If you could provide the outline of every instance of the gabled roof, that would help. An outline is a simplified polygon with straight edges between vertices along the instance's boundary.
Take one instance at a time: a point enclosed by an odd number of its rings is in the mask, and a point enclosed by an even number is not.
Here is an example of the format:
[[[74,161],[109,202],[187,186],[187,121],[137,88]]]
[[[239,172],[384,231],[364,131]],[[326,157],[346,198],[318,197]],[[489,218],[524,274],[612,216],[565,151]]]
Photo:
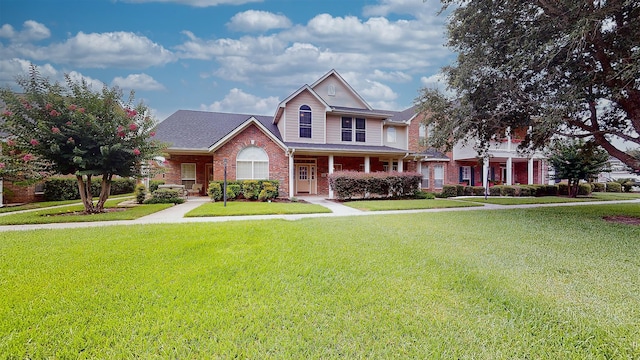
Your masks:
[[[335,69],[332,69],[311,85],[311,88],[315,88],[315,87],[326,79],[331,76],[334,76],[348,89],[364,104],[368,110],[373,110],[371,106],[349,85]]]
[[[190,150],[207,151],[226,137],[249,122],[259,123],[274,139],[281,143],[282,139],[277,127],[271,123],[272,118],[268,116],[197,111],[187,110],[179,110],[157,125],[156,130],[156,139],[164,142],[171,143],[169,149],[178,150]]]
[[[444,153],[433,148],[430,148],[416,154],[423,157],[423,161],[450,161],[450,158],[444,154]]]
[[[399,112],[391,112],[394,114],[387,119],[388,121],[399,122],[408,122],[412,120],[417,116],[416,108],[417,107],[413,106],[411,107]]]
[[[304,91],[308,91],[313,96],[321,103],[325,106],[325,111],[330,111],[331,107],[327,104],[325,100],[320,97],[309,85],[306,84],[300,88],[286,98],[280,102],[276,110],[276,112],[273,118],[273,123],[276,125],[287,103]]]

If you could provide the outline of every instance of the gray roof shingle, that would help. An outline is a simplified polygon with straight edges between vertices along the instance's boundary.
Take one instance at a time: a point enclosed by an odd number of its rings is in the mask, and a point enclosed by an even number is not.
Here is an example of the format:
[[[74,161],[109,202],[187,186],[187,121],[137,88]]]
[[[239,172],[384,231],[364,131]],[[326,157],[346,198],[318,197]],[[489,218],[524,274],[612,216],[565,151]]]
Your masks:
[[[165,142],[170,143],[170,148],[185,149],[207,149],[230,133],[250,118],[253,117],[272,133],[272,135],[281,140],[281,136],[277,126],[273,125],[271,116],[210,112],[186,110],[179,110],[158,124],[156,128],[156,139]]]

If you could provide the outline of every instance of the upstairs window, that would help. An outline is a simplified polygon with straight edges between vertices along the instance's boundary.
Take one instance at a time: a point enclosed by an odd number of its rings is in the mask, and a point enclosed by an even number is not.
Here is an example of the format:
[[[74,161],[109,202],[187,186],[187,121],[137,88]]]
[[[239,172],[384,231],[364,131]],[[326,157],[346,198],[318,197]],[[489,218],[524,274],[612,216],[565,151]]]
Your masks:
[[[355,121],[355,125],[356,131],[355,129],[356,137],[356,142],[365,142],[366,140],[366,120],[363,118],[356,118]]]
[[[355,142],[366,142],[366,119],[362,118],[358,118],[342,117],[341,128],[342,128],[341,137],[343,142],[350,142],[354,141],[354,131],[355,133]]]
[[[342,141],[346,142],[350,142],[352,141],[353,123],[352,118],[348,117],[342,117]]]
[[[312,115],[311,108],[306,105],[301,105],[299,112],[299,138],[312,138],[312,132],[311,128],[312,122]]]
[[[387,129],[387,142],[391,143],[395,143],[396,141],[396,128],[392,126]]]

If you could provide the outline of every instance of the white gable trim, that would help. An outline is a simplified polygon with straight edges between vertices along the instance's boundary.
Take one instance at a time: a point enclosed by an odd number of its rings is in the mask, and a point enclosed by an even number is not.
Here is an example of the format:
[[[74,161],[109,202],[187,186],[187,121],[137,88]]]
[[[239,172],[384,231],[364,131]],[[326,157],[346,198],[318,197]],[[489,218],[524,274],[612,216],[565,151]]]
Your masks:
[[[281,141],[277,138],[262,124],[254,117],[252,116],[228,134],[218,141],[209,147],[208,152],[214,152],[236,136],[252,124],[256,125],[262,132],[270,138],[270,139],[284,150],[288,147]]]
[[[306,84],[300,88],[279,103],[278,107],[274,116],[273,123],[277,124],[282,115],[287,103],[296,97],[304,91],[309,91],[320,103],[324,105],[326,112],[332,111],[330,105],[315,92],[310,86]]]
[[[356,97],[364,104],[368,110],[373,110],[373,108],[349,85],[335,69],[333,69],[312,84],[310,88],[315,88],[319,84],[329,77],[333,75]]]

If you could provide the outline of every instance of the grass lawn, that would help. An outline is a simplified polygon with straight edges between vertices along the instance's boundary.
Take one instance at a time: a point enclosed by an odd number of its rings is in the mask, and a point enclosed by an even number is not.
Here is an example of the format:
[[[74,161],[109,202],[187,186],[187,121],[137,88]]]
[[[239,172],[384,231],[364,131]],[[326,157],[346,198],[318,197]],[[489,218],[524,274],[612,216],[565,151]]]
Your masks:
[[[363,200],[343,202],[344,205],[357,209],[365,211],[405,210],[420,209],[453,208],[459,207],[482,206],[463,201],[448,199],[412,199],[410,200]]]
[[[66,205],[73,204],[77,204],[83,202],[80,200],[66,200],[64,201],[48,201],[29,203],[21,205],[0,207],[0,213],[12,212],[26,210],[43,208],[48,207]],[[131,193],[127,194],[109,196],[110,199],[121,198],[133,197]],[[96,196],[94,199],[95,200],[99,199]]]
[[[284,203],[278,202],[254,202],[228,201],[226,207],[224,207],[224,202],[212,202],[206,203],[187,213],[184,217],[202,217],[225,216],[256,215],[293,214],[324,213],[328,213],[332,211],[322,206],[314,204],[291,202]]]
[[[534,197],[488,197],[485,201],[484,197],[469,197],[459,198],[459,200],[472,202],[493,204],[502,205],[536,204],[560,203],[577,202],[602,201],[631,200],[640,199],[640,194],[634,193],[592,193],[592,195],[588,197],[581,197],[574,198],[554,196]]]
[[[122,211],[104,212],[106,213],[87,215],[76,215],[72,213],[76,212],[83,211],[85,206],[81,205],[71,205],[62,207],[45,209],[27,212],[0,216],[0,225],[33,224],[61,223],[70,222],[112,221],[115,220],[132,220],[168,208],[174,204],[151,204],[129,207]],[[121,197],[108,200],[105,204],[105,208],[113,208],[123,201]],[[77,200],[72,203],[77,204]]]
[[[175,224],[56,230],[3,233],[0,242],[0,358],[236,358],[275,359],[386,358],[571,359],[640,358],[640,227],[604,222],[602,215],[640,215],[638,204],[611,204],[594,206],[408,214],[220,223]]]

